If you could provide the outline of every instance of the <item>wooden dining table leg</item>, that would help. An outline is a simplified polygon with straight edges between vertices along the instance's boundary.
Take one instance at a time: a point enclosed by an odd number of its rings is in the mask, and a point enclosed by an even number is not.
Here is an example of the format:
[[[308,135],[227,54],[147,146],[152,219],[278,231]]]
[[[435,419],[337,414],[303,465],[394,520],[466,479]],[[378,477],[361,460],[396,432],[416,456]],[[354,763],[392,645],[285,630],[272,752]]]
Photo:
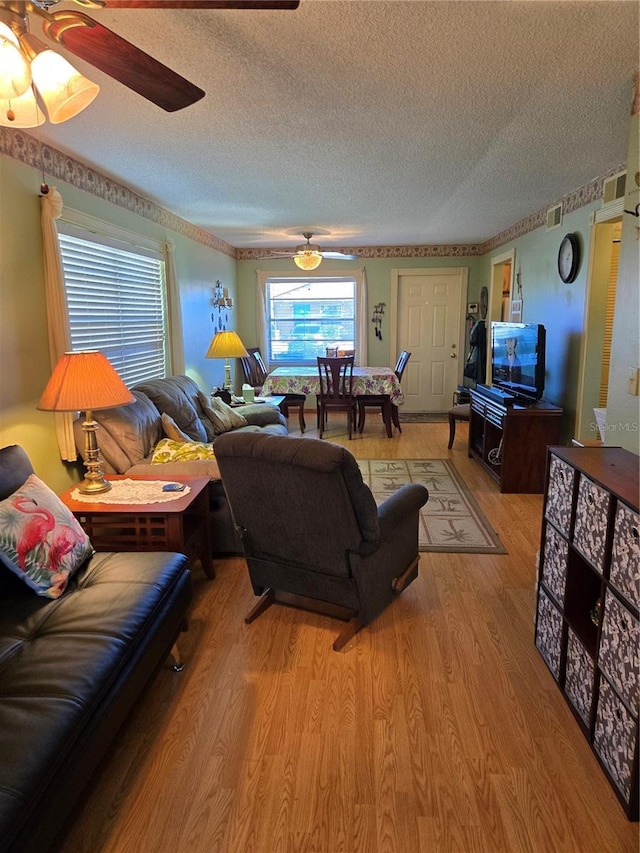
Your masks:
[[[392,415],[391,410],[392,404],[389,398],[385,398],[382,408],[383,419],[388,437],[391,438],[393,434],[392,429]]]
[[[397,428],[399,432],[403,432],[402,431],[399,419],[399,407],[392,404],[391,409],[391,413],[393,425]]]

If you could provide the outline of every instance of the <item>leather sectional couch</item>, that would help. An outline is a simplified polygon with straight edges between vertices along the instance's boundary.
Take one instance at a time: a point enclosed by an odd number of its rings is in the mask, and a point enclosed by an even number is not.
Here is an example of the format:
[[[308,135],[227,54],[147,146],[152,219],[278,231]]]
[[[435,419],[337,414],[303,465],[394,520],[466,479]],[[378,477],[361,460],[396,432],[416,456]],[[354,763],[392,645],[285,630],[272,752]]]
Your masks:
[[[107,751],[121,725],[156,669],[165,661],[185,621],[192,593],[186,558],[178,553],[95,553],[81,564],[60,596],[54,599],[37,593],[0,561],[0,853],[38,853],[49,850],[95,769]],[[17,489],[23,489],[33,470],[24,451],[16,445],[0,449],[0,500],[5,502],[0,532],[6,535]]]
[[[242,554],[242,547],[233,525],[216,459],[204,459],[168,462],[160,466],[151,462],[156,445],[165,435],[162,419],[163,414],[170,416],[180,430],[194,442],[213,443],[215,453],[215,442],[219,434],[203,409],[197,384],[188,376],[179,375],[143,382],[131,389],[136,401],[129,405],[93,412],[94,418],[99,425],[98,440],[105,472],[132,475],[154,475],[169,478],[183,475],[206,476],[210,478],[210,506],[212,550],[214,554]],[[276,407],[264,404],[245,405],[237,410],[246,420],[248,424],[236,429],[243,432],[263,432],[279,435],[288,435],[285,418]],[[82,420],[74,423],[76,442],[80,454],[84,447]]]

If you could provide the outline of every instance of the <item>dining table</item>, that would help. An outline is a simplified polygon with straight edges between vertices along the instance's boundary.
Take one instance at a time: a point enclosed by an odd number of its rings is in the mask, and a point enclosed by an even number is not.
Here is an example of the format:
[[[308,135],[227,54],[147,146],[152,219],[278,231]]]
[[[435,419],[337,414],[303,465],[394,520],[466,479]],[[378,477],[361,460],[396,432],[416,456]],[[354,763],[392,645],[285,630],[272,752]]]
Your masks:
[[[383,397],[382,414],[388,437],[392,437],[392,406],[399,406],[405,401],[401,385],[393,367],[353,367],[353,396],[364,396],[371,395]],[[313,366],[281,366],[269,372],[263,384],[261,393],[266,396],[291,394],[304,395],[318,395],[320,391],[320,380],[318,368]]]

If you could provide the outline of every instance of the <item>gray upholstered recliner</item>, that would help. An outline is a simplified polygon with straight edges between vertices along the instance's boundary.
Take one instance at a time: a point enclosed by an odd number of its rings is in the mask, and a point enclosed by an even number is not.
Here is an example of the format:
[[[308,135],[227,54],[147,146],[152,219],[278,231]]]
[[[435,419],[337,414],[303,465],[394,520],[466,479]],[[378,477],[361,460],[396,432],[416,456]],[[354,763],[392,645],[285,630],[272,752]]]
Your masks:
[[[428,490],[418,483],[403,486],[377,507],[370,489],[364,484],[356,460],[345,448],[317,439],[303,439],[256,434],[229,433],[218,438],[215,449],[223,484],[243,546],[254,592],[262,597],[244,620],[250,622],[276,600],[322,610],[322,604],[331,606],[324,611],[350,620],[332,647],[338,651],[359,629],[372,621],[418,574],[418,512],[428,499]]]

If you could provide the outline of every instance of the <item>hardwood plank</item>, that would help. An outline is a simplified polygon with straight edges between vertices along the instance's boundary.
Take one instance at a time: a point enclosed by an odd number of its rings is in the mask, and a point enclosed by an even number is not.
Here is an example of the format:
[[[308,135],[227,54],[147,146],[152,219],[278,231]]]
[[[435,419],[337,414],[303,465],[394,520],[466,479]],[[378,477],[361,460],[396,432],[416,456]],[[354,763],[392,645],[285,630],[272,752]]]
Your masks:
[[[403,424],[403,432],[388,440],[382,422],[370,412],[364,433],[350,440],[337,426],[330,437],[360,458],[451,458],[510,553],[506,555],[422,554],[418,577],[372,625],[360,631],[341,654],[330,650],[342,622],[276,604],[248,626],[243,618],[255,600],[242,558],[216,561],[216,580],[195,574],[195,598],[189,630],[181,639],[184,672],[161,671],[130,718],[78,809],[57,853],[295,853],[466,853],[637,852],[638,825],[629,823],[534,644],[535,567],[541,527],[542,495],[500,495],[497,485],[466,452],[467,424],[459,424],[453,449],[447,452],[448,424]]]

